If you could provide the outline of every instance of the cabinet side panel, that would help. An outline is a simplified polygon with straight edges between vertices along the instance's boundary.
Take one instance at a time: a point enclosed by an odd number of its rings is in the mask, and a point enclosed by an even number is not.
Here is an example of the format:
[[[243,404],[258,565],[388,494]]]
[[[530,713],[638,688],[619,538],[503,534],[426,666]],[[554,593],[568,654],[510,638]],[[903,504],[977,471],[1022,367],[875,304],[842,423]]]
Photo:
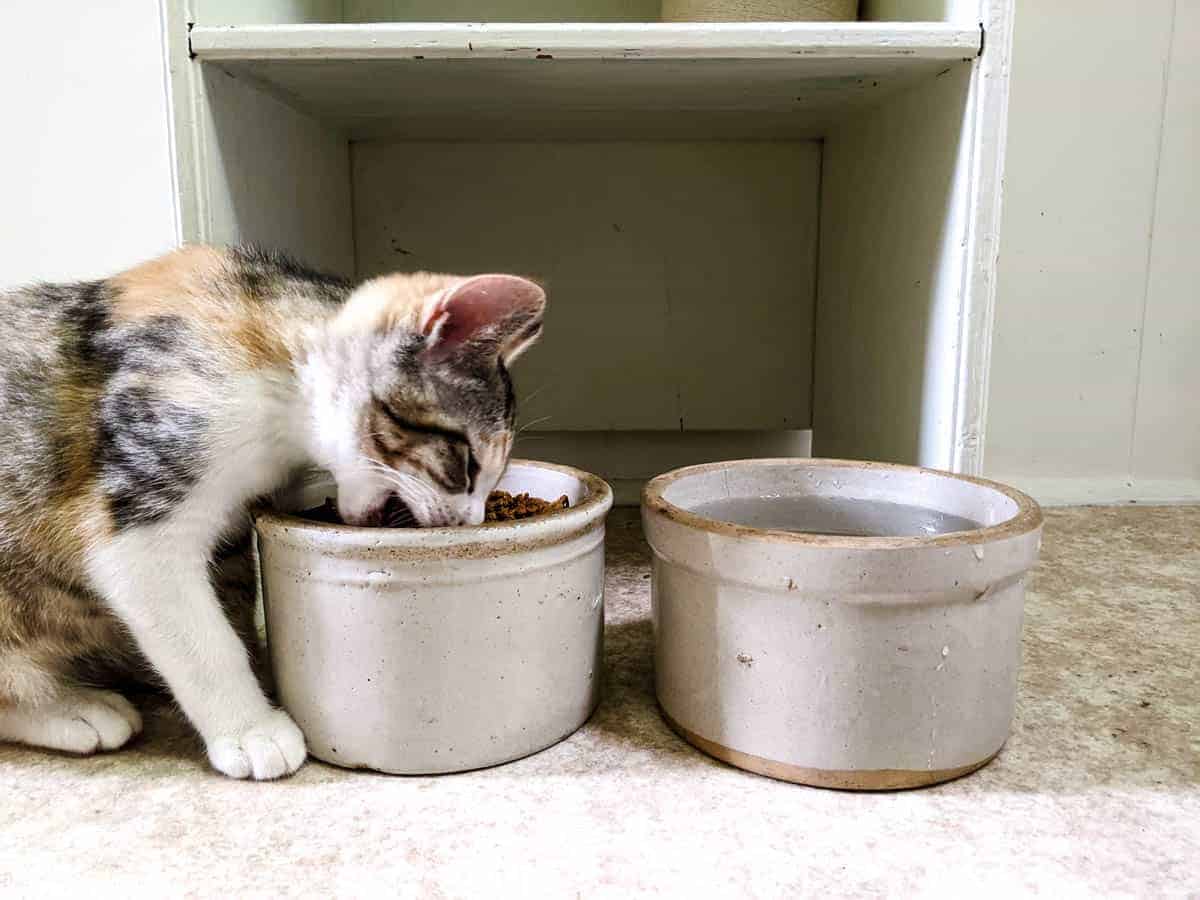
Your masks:
[[[345,275],[354,275],[354,264],[348,141],[341,134],[295,110],[246,79],[235,78],[216,67],[204,66],[201,79],[204,100],[198,107],[202,140],[201,153],[202,239],[214,242],[254,242],[289,252],[311,264]]]
[[[950,467],[964,267],[965,215],[970,151],[964,136],[971,67],[959,64],[935,79],[834,130],[824,144],[813,432],[814,452],[821,456],[862,458]]]

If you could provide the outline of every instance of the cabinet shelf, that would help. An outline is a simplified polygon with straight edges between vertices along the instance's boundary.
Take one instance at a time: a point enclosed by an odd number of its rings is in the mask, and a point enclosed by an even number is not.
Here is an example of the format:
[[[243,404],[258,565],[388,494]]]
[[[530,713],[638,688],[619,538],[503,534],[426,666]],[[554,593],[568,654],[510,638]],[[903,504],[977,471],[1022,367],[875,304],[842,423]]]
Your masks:
[[[196,26],[189,35],[192,55],[236,77],[248,78],[355,139],[397,135],[416,139],[691,138],[798,138],[819,136],[838,118],[915,80],[930,78],[980,53],[981,30],[943,23],[557,24],[403,23],[358,25]]]

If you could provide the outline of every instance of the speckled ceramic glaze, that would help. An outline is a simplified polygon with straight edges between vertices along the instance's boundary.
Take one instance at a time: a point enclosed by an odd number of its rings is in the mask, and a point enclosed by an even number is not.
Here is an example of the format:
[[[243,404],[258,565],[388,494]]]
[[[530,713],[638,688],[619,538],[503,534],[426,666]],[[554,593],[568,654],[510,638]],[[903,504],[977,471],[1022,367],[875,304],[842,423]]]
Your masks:
[[[273,511],[258,512],[254,521],[271,665],[282,703],[305,733],[312,756],[340,765],[407,774],[452,772],[497,764],[531,754],[564,738],[587,720],[599,698],[602,658],[605,517],[613,501],[610,486],[592,475],[565,467],[513,460],[499,488],[553,499],[568,494],[571,509],[531,519],[469,528],[375,529],[323,524]],[[336,494],[330,483],[316,481],[296,490],[276,504],[281,509],[302,510]]]
[[[681,469],[650,481],[643,496],[643,521],[653,555],[656,690],[661,709],[672,726],[696,747],[735,765],[773,777],[826,787],[881,789],[912,787],[948,780],[976,769],[994,757],[1007,739],[1014,711],[1025,579],[1039,552],[1042,516],[1032,499],[1003,485],[924,469],[869,463],[797,459],[730,462]],[[924,536],[843,536],[758,529],[710,519],[692,511],[716,500],[781,497],[816,496],[919,506],[979,523],[975,530]]]

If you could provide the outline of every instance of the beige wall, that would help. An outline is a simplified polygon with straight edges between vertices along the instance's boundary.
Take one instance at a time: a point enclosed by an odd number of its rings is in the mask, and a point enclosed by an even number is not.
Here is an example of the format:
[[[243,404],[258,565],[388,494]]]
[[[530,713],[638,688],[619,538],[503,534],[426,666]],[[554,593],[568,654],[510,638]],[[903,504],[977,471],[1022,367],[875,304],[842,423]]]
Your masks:
[[[68,279],[103,275],[175,245],[178,231],[173,187],[160,5],[156,0],[116,0],[104,3],[6,3],[0,18],[0,81],[5,119],[0,147],[0,287],[37,279]]]
[[[1018,0],[995,336],[993,351],[985,464],[987,473],[1026,487],[1046,501],[1200,499],[1200,11],[1200,4],[1189,0],[1145,0],[1135,6],[1114,0]]]

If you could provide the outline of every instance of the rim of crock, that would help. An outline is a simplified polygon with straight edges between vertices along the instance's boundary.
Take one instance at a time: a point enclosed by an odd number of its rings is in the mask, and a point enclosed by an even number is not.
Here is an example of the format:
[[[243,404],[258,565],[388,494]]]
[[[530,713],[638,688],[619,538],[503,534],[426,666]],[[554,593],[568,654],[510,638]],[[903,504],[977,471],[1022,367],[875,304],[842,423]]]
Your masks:
[[[1041,507],[1028,495],[1006,485],[986,479],[924,467],[880,462],[800,457],[744,459],[694,465],[673,470],[658,476],[648,482],[643,490],[642,499],[643,508],[688,527],[712,534],[815,547],[855,549],[893,549],[973,545],[1023,535],[1034,531],[1043,524]],[[964,482],[1000,493],[1018,505],[1016,514],[1001,523],[971,530],[927,536],[861,536],[829,535],[752,527],[702,516],[667,501],[663,493],[673,483],[687,477],[735,467],[782,466],[864,469],[922,474]]]
[[[343,544],[357,543],[356,538],[365,546],[428,546],[432,543],[444,546],[483,544],[512,539],[571,534],[584,529],[606,514],[612,503],[612,489],[604,480],[593,474],[569,466],[533,460],[513,458],[507,466],[523,466],[556,472],[574,478],[582,484],[586,492],[584,499],[576,505],[561,511],[518,520],[485,523],[478,525],[419,528],[384,528],[319,522],[296,514],[281,512],[265,505],[257,507],[252,514],[256,530],[298,532],[303,535],[331,537]]]

